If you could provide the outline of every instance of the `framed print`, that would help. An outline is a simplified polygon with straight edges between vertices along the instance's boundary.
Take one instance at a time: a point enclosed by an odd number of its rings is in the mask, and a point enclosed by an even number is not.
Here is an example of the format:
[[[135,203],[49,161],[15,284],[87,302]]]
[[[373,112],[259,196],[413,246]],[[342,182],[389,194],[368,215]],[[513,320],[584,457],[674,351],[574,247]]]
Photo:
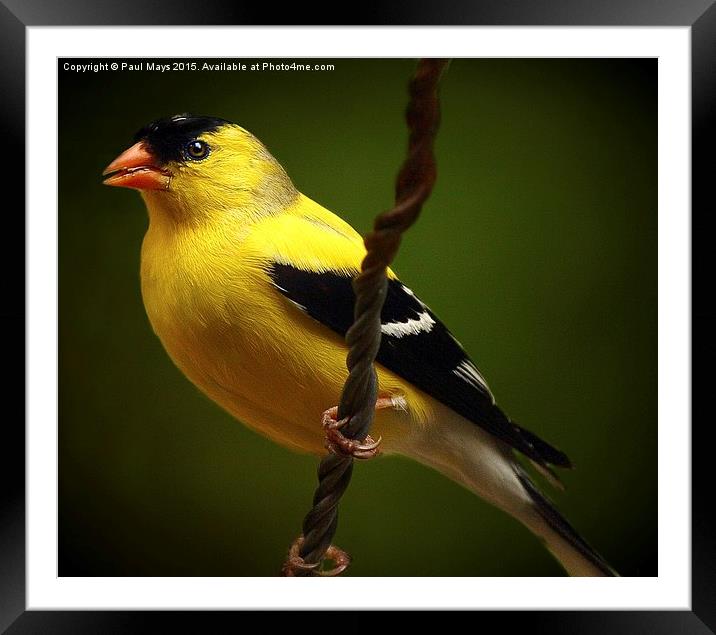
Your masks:
[[[11,461],[2,529],[2,626],[10,632],[127,630],[177,617],[180,629],[204,628],[236,609],[482,609],[486,619],[577,632],[709,632],[716,622],[710,603],[716,559],[708,510],[707,431],[691,411],[691,276],[709,265],[691,259],[691,229],[711,175],[702,155],[712,142],[716,9],[707,2],[676,8],[634,3],[607,17],[573,5],[521,11],[488,3],[481,14],[467,6],[461,20],[424,5],[398,21],[412,27],[248,27],[261,18],[235,15],[209,2],[202,14],[155,5],[117,16],[115,8],[16,6],[6,1],[2,14],[6,137],[13,148],[27,147],[26,171],[16,151],[8,155],[8,185],[27,182],[27,256],[6,250],[6,270],[22,258],[27,264],[27,312],[20,311],[22,290],[3,317],[8,332],[26,328],[26,427],[7,424]],[[189,363],[213,344],[205,340],[184,356],[185,334],[172,349],[170,333],[188,318],[168,312],[166,295],[153,315],[150,292],[137,273],[147,219],[138,194],[101,185],[105,167],[108,180],[142,176],[114,163],[163,127],[200,116],[215,136],[234,121],[259,137],[271,154],[252,157],[250,170],[271,155],[300,191],[366,233],[378,211],[391,207],[391,186],[404,155],[406,88],[418,58],[450,58],[440,89],[442,118],[436,141],[437,182],[421,218],[405,235],[395,267],[435,312],[416,313],[411,333],[434,330],[438,313],[484,372],[501,406],[549,442],[533,441],[557,463],[567,449],[577,469],[563,475],[567,492],[557,492],[537,473],[539,485],[616,572],[610,581],[568,576],[524,527],[442,476],[409,461],[391,458],[357,466],[342,509],[336,543],[354,556],[349,572],[334,582],[290,581],[278,576],[286,551],[299,532],[315,486],[316,455],[289,453],[265,438],[305,450],[285,429],[244,429],[218,395],[234,394],[210,372]],[[231,170],[213,135],[211,144],[180,160],[219,160],[182,200],[193,202],[257,191],[222,187],[220,170]],[[251,390],[274,407],[290,392],[275,366]],[[291,295],[295,273],[275,283],[294,305],[320,321],[315,294]],[[246,309],[248,330],[261,337],[259,313]],[[436,459],[424,461],[450,477],[451,469]],[[282,257],[271,265],[274,271],[297,264]],[[202,325],[209,321],[206,305],[195,305]],[[215,234],[198,252],[208,254],[217,246]],[[163,276],[172,263],[159,259],[154,271]],[[157,169],[165,185],[182,177]],[[184,295],[199,303],[194,280]],[[711,310],[697,306],[695,327]],[[325,262],[314,271],[327,284]],[[284,327],[301,339],[301,326]]]

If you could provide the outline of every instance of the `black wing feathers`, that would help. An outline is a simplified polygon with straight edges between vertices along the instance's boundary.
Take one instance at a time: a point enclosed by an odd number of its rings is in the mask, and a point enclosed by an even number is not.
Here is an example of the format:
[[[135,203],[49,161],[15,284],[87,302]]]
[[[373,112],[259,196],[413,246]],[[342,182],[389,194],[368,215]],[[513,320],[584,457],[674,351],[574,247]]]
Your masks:
[[[569,468],[570,461],[564,454],[530,432],[513,423],[495,404],[488,387],[460,345],[441,322],[411,291],[395,280],[390,280],[386,299],[381,316],[383,335],[376,361],[425,392],[521,452],[527,457],[545,467],[547,463]],[[354,295],[350,277],[333,272],[312,272],[275,262],[267,271],[277,289],[291,301],[312,317],[339,334],[344,335],[353,322]]]

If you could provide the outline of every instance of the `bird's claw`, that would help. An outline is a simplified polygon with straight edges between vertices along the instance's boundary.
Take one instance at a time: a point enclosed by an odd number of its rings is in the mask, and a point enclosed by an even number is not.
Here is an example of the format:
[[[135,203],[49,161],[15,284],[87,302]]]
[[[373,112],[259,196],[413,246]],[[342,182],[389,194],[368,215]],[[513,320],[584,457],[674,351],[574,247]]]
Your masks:
[[[318,575],[326,577],[334,577],[339,575],[347,569],[351,562],[351,558],[349,554],[341,549],[333,545],[330,545],[326,552],[324,559],[327,559],[333,562],[335,566],[331,569],[327,570],[318,570]]]
[[[286,577],[295,577],[298,570],[306,572],[310,575],[315,575],[325,577],[332,577],[337,576],[344,572],[352,562],[349,554],[336,546],[330,545],[325,554],[322,560],[331,560],[335,566],[331,569],[325,570],[319,569],[321,562],[317,563],[307,563],[300,555],[300,550],[304,540],[304,536],[299,536],[291,545],[287,559],[282,568],[282,575]]]
[[[300,555],[300,549],[304,542],[304,538],[301,534],[291,545],[288,555],[281,572],[284,577],[295,577],[297,571],[314,573],[317,567],[319,567],[320,563],[307,563]]]
[[[375,440],[369,435],[362,441],[350,439],[342,434],[341,429],[348,423],[349,418],[337,420],[337,408],[335,406],[324,412],[322,424],[326,435],[325,447],[333,454],[365,460],[373,458],[379,454],[379,447],[381,443],[382,437]]]

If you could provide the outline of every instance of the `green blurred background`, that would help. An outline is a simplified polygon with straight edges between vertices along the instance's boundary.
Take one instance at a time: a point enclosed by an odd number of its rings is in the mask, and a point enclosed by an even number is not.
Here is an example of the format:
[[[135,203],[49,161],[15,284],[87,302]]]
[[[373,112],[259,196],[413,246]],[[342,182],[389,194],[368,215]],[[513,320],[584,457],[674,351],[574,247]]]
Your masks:
[[[101,186],[101,170],[130,143],[135,130],[156,117],[187,111],[235,120],[261,138],[303,191],[365,232],[375,214],[391,205],[394,176],[404,156],[406,87],[415,60],[334,60],[331,72],[64,72],[59,61],[59,575],[64,576],[275,576],[309,506],[316,481],[316,457],[294,454],[245,428],[198,392],[171,363],[148,324],[141,300],[138,273],[140,244],[148,222],[137,192]],[[550,494],[575,526],[625,576],[657,575],[657,62],[637,59],[458,59],[453,62],[442,84],[442,124],[437,143],[439,178],[422,216],[404,240],[395,269],[449,326],[483,370],[500,404],[516,420],[568,452],[578,469],[564,474],[567,492]],[[360,464],[343,503],[336,542],[355,557],[347,576],[465,576],[562,575],[562,570],[532,536],[517,523],[443,477],[406,459],[390,458]]]

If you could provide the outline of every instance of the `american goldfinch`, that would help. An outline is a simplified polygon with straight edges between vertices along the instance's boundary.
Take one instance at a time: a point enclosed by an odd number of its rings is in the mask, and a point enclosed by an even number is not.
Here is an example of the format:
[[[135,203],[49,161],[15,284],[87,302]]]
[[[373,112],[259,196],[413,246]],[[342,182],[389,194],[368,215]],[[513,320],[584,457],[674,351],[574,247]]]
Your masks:
[[[352,323],[354,298],[351,283],[366,252],[361,237],[350,225],[297,190],[286,172],[259,140],[240,126],[219,118],[182,114],[154,121],[137,132],[134,144],[105,168],[106,184],[137,189],[145,202],[150,222],[141,248],[141,290],[150,324],[174,363],[205,394],[246,425],[290,448],[320,454],[325,452],[321,416],[338,402],[346,376],[344,334]],[[485,379],[455,338],[419,297],[389,270],[389,289],[382,315],[382,343],[376,360],[380,394],[373,430],[383,438],[383,452],[403,454],[441,472],[519,520],[541,540],[571,576],[616,576],[612,568],[587,544],[539,490],[516,459],[516,452],[525,456],[549,481],[558,482],[551,466],[570,467],[568,456],[514,422],[497,406]]]

